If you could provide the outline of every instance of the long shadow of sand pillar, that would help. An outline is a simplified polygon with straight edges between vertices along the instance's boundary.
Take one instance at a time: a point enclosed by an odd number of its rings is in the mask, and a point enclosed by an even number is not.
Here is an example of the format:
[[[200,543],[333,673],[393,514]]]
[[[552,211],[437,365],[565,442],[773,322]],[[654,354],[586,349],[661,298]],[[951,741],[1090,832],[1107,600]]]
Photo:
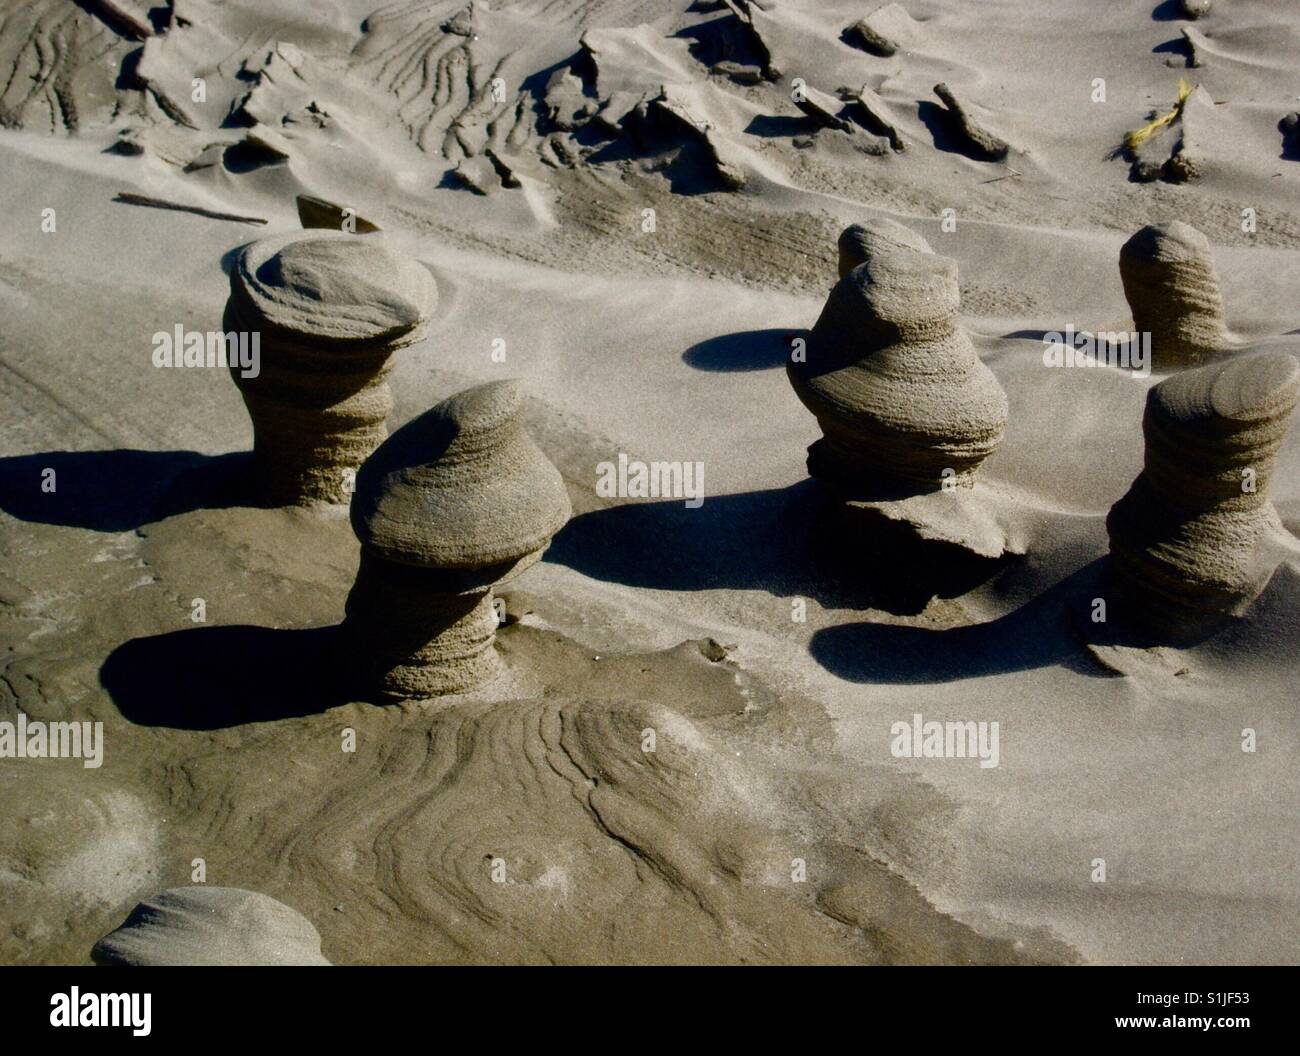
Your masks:
[[[502,664],[493,646],[497,622],[492,590],[538,561],[553,535],[566,523],[572,510],[560,474],[524,431],[521,420],[523,396],[517,381],[503,381],[477,386],[446,400],[399,430],[379,447],[359,472],[351,511],[353,527],[362,545],[362,559],[342,629],[349,668],[360,664],[364,690],[389,698],[416,699],[469,690],[496,677]]]
[[[387,434],[386,419],[393,402],[386,380],[393,351],[423,339],[437,300],[436,283],[420,263],[395,255],[380,239],[325,232],[282,236],[252,243],[241,251],[230,274],[231,290],[222,322],[227,333],[244,334],[261,352],[252,372],[232,363],[231,371],[255,426],[255,484],[263,501],[287,504],[346,503],[357,468]]]

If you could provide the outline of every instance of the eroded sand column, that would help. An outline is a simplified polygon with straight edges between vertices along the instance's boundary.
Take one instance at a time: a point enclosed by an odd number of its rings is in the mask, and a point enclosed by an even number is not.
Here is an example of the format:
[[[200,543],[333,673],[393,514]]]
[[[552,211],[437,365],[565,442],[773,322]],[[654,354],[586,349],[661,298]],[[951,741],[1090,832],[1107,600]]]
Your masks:
[[[790,354],[786,373],[798,397],[816,417],[823,435],[808,448],[808,473],[828,488],[836,502],[829,523],[839,522],[833,544],[862,554],[890,552],[890,560],[912,560],[917,546],[947,560],[999,558],[1008,553],[1025,553],[1027,523],[1013,494],[975,479],[978,469],[1001,442],[1008,417],[1008,397],[960,324],[957,263],[933,252],[924,238],[902,225],[883,218],[849,226],[838,239],[840,276],[807,340],[805,355]]]
[[[394,254],[381,239],[314,231],[258,241],[242,250],[230,274],[231,291],[222,323],[226,331],[260,333],[260,370],[253,376],[231,369],[254,425],[258,493],[268,502],[289,504],[348,502],[356,470],[387,434],[386,419],[393,401],[386,379],[393,351],[423,339],[438,297],[434,279],[420,263]]]
[[[1121,279],[1137,332],[1151,334],[1152,359],[1158,368],[1198,365],[1222,350],[1228,340],[1222,299],[1210,244],[1202,233],[1180,221],[1143,227],[1122,246],[1119,261]]]
[[[571,509],[562,477],[522,428],[523,391],[515,380],[479,385],[449,398],[396,432],[376,450],[359,472],[350,516],[363,550],[358,575],[347,602],[343,633],[348,645],[348,667],[360,667],[367,689],[387,697],[414,699],[464,691],[492,680],[502,666],[493,644],[498,621],[493,606],[493,587],[511,579],[540,559],[552,536],[567,522]]]
[[[848,262],[861,259],[839,279],[809,337],[806,360],[788,363],[788,377],[798,397],[816,417],[824,435],[809,448],[809,473],[849,495],[891,484],[907,493],[969,483],[977,468],[1001,441],[1007,418],[1007,397],[991,372],[981,361],[958,321],[959,293],[956,262],[928,251],[919,236],[891,224],[887,230],[849,229],[839,245]]]
[[[1111,545],[1108,574],[1116,596],[1112,609],[1124,624],[1170,637],[1201,631],[1226,616],[1240,612],[1263,588],[1277,565],[1262,544],[1280,521],[1268,497],[1269,483],[1300,392],[1300,363],[1286,353],[1263,353],[1180,373],[1150,389],[1143,421],[1145,466],[1125,496],[1113,506],[1106,521]]]

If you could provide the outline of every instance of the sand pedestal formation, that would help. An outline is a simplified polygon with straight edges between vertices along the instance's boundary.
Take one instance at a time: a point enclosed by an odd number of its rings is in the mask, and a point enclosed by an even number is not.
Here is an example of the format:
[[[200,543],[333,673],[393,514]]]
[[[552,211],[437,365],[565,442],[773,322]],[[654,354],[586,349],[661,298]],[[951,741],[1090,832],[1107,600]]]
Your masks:
[[[523,391],[515,380],[480,385],[449,398],[396,432],[376,450],[359,472],[350,515],[363,552],[357,578],[347,602],[343,633],[349,649],[348,666],[359,666],[369,689],[389,698],[416,699],[468,690],[492,680],[502,668],[493,644],[498,621],[493,604],[493,589],[538,561],[555,533],[567,522],[571,509],[562,477],[522,428]]]
[[[1150,389],[1144,414],[1145,466],[1126,495],[1113,506],[1106,520],[1111,549],[1107,573],[1114,599],[1109,609],[1122,625],[1170,639],[1211,630],[1226,617],[1239,614],[1264,588],[1278,563],[1268,538],[1282,527],[1268,496],[1269,483],[1300,392],[1300,362],[1284,352],[1249,355],[1173,376]]]
[[[1138,333],[1150,332],[1153,363],[1158,368],[1198,364],[1221,351],[1230,341],[1225,324],[1224,311],[1210,244],[1203,234],[1181,221],[1145,226],[1126,242],[1120,252],[1120,276]]]
[[[825,436],[810,447],[809,468],[813,475],[851,489],[862,482],[889,481],[912,490],[938,489],[947,478],[965,484],[1000,441],[1007,418],[1007,398],[991,372],[983,365],[958,321],[959,291],[955,261],[876,236],[863,261],[838,281],[809,337],[806,362],[790,362],[787,374],[799,398],[817,417]]]
[[[1008,414],[1007,397],[958,323],[959,292],[956,262],[930,252],[923,238],[888,220],[848,228],[840,240],[842,273],[809,337],[804,362],[789,361],[787,375],[799,398],[817,418],[824,435],[809,448],[808,471],[852,507],[910,525],[921,538],[948,541],[986,557],[1019,547],[1008,539],[997,504],[989,505],[989,489],[975,487],[975,471],[1001,441]]]
[[[261,497],[275,503],[347,502],[357,468],[387,434],[386,421],[393,399],[385,380],[393,351],[423,339],[438,297],[434,279],[420,263],[395,255],[381,239],[315,231],[258,241],[243,249],[230,275],[231,291],[223,319],[224,330],[260,334],[260,369],[253,378],[231,369],[254,424],[256,473]]]
[[[125,922],[95,945],[91,955],[96,964],[126,966],[265,965],[329,965],[320,950],[321,937],[314,926],[298,912],[264,894],[239,889],[198,885],[167,890],[138,904]]]

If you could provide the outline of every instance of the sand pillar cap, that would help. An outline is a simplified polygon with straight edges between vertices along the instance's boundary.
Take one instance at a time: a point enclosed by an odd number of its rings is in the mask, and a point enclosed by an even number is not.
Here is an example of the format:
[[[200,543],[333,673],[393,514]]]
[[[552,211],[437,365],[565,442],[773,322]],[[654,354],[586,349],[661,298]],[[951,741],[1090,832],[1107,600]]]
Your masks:
[[[886,218],[875,218],[864,222],[852,224],[841,233],[837,242],[839,258],[839,274],[841,278],[855,267],[871,259],[875,254],[890,248],[903,247],[926,253],[933,252],[931,247],[923,237],[902,224]]]
[[[241,295],[252,320],[308,343],[332,342],[374,344],[390,350],[419,340],[437,304],[437,286],[431,274],[418,262],[393,253],[382,239],[371,236],[359,237],[340,232],[294,233],[253,242],[240,253],[232,273],[232,291]]]
[[[375,451],[359,472],[351,511],[353,528],[367,553],[391,563],[454,572],[513,565],[542,551],[570,516],[571,508],[561,475],[522,428],[523,392],[517,380],[481,384],[447,399],[396,432]]]
[[[1155,483],[1181,506],[1205,500],[1242,498],[1241,471],[1248,468],[1254,473],[1255,495],[1261,494],[1276,454],[1286,435],[1290,415],[1300,397],[1300,363],[1290,354],[1275,352],[1240,357],[1170,377],[1150,390],[1143,425],[1146,447],[1145,472],[1155,476]]]

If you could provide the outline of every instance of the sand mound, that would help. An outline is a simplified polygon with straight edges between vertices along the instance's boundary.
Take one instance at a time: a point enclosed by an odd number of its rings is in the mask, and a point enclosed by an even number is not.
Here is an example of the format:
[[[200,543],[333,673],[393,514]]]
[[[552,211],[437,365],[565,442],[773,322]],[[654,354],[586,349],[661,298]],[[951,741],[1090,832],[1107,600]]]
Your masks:
[[[122,966],[275,965],[329,965],[320,952],[320,935],[308,920],[294,910],[261,893],[222,887],[195,886],[168,890],[140,903],[119,928],[96,943],[91,954],[97,964]]]

